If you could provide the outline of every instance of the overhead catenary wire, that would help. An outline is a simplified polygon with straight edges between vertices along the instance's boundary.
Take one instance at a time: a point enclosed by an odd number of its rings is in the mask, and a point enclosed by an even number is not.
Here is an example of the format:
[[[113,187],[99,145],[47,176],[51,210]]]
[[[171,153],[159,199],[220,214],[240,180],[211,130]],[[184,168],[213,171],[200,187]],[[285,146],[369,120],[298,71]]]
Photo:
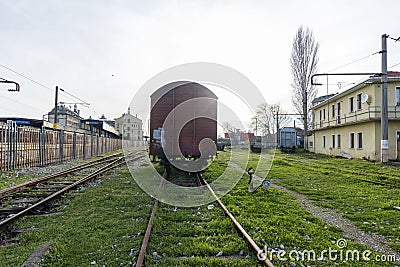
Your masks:
[[[18,72],[13,69],[2,64],[0,64],[0,66],[22,77],[42,87],[54,92],[55,90],[55,89],[45,85],[39,82],[38,82],[31,78],[25,75]],[[68,92],[63,89],[60,88],[60,90],[66,94],[87,104],[87,102],[82,100],[74,95]]]
[[[2,67],[34,83],[50,91],[55,92],[55,89],[50,87],[27,76],[9,67],[4,65],[5,64],[0,64],[0,67]],[[60,88],[60,90],[62,93],[64,95],[69,99],[73,100],[73,98],[78,100],[82,102],[83,106],[87,107],[94,112],[97,116],[99,115],[92,107],[88,107],[90,104],[86,101],[85,101],[71,93],[70,93],[64,89]]]
[[[328,71],[327,73],[331,72],[338,69],[342,68],[355,63],[368,58],[375,55],[380,53],[380,51],[378,51],[358,59],[352,61],[343,65],[337,67]]]
[[[368,79],[368,76],[364,76],[364,77],[353,82],[348,82],[348,84],[344,86],[345,87],[356,84],[364,80]],[[400,61],[399,63],[397,63],[387,68],[390,69],[396,66],[400,65]],[[344,87],[340,87],[339,85],[339,88],[333,92],[335,93],[342,89]]]
[[[28,80],[45,88],[49,90],[53,91],[55,90],[47,86],[42,84],[42,83],[36,81],[31,78],[24,75],[6,66],[2,64],[0,64],[0,66],[20,76]]]
[[[390,69],[396,66],[400,65],[400,61],[399,63],[393,65],[387,68]]]
[[[366,59],[373,56],[381,53],[381,51],[378,51],[371,54],[367,55],[342,65],[334,68],[326,72],[327,73],[337,70],[355,63]],[[350,85],[355,84],[362,81],[363,80],[367,79],[369,77],[364,77],[354,82],[348,82],[348,84],[344,86],[345,88],[346,87]],[[343,87],[340,85],[344,84],[340,82],[337,83],[338,89],[337,89],[333,92],[336,93],[342,89]]]
[[[77,97],[66,91],[62,88],[58,88],[61,89],[59,90],[70,96],[75,98],[76,99],[82,102],[82,104],[86,105],[90,105],[89,103]]]

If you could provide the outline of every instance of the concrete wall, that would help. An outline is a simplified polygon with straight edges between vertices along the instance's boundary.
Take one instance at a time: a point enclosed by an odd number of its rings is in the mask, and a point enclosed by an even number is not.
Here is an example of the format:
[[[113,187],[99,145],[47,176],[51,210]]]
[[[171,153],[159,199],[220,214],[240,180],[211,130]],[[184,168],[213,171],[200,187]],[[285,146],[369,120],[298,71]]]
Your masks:
[[[339,156],[344,152],[354,158],[360,158],[364,157],[372,160],[376,160],[376,142],[375,133],[376,121],[370,121],[362,123],[349,125],[345,127],[333,127],[315,131],[313,137],[314,143],[312,152]],[[358,148],[358,133],[362,134],[362,148]],[[350,137],[351,133],[354,133],[354,147],[350,148]],[[323,135],[326,141],[325,147],[323,147]],[[334,143],[334,147],[332,143],[332,135],[335,139]],[[339,144],[338,135],[340,135],[340,147]]]

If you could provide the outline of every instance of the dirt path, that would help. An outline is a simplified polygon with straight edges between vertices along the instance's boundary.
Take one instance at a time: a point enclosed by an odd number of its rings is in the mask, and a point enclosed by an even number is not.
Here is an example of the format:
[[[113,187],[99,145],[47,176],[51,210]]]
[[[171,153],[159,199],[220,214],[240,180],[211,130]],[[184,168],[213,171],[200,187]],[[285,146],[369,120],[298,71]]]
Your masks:
[[[278,185],[272,183],[272,187],[273,187],[286,192],[296,197],[297,201],[301,204],[303,208],[314,216],[319,218],[329,224],[337,227],[341,229],[343,237],[347,238],[353,241],[358,242],[372,248],[381,253],[387,255],[395,255],[396,259],[400,259],[400,253],[397,252],[390,248],[387,241],[383,236],[372,233],[366,232],[360,229],[353,224],[350,220],[346,219],[339,213],[331,209],[318,206],[312,203],[306,196]]]

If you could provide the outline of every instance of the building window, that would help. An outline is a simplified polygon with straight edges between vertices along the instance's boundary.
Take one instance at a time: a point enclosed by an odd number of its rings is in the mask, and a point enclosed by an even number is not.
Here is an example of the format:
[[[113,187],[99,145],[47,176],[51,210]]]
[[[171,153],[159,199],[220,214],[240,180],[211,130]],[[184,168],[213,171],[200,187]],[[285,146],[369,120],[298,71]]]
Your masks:
[[[127,122],[128,123],[130,123],[130,119],[128,117]]]
[[[336,143],[337,146],[335,147],[340,148],[341,146],[341,136],[339,133],[337,136],[337,143],[336,141],[337,145]]]
[[[350,97],[349,100],[349,112],[354,112],[354,97]]]
[[[325,148],[326,146],[326,136],[322,136],[322,147]]]
[[[322,110],[319,110],[319,111],[320,125],[318,126],[322,127]]]
[[[357,106],[357,110],[361,110],[362,108],[362,101],[361,103],[362,94],[360,93],[361,94],[357,94],[356,98]]]
[[[312,148],[313,146],[313,141],[309,141],[309,147]]]
[[[331,117],[334,118],[335,118],[335,107],[334,103],[331,107]]]
[[[357,135],[357,149],[362,149],[363,147],[363,134],[362,132],[358,132]]]
[[[341,122],[341,103],[339,103],[341,102],[337,103],[337,124],[340,124]]]
[[[331,138],[331,147],[334,148],[335,148],[335,143],[336,139],[335,141],[335,135],[332,135]]]
[[[349,138],[349,148],[354,148],[355,142],[355,135],[354,133],[350,133]]]
[[[325,109],[324,107],[322,114],[323,116],[323,120],[327,119],[326,118]]]
[[[400,87],[396,87],[396,106],[400,106]]]

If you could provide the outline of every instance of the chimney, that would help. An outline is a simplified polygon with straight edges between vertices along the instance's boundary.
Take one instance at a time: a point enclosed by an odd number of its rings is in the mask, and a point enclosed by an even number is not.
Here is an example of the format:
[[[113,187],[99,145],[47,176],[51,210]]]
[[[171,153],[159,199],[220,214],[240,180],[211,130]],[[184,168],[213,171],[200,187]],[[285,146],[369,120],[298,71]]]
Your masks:
[[[77,109],[77,104],[74,104],[74,112],[78,114],[79,114],[78,110]]]

